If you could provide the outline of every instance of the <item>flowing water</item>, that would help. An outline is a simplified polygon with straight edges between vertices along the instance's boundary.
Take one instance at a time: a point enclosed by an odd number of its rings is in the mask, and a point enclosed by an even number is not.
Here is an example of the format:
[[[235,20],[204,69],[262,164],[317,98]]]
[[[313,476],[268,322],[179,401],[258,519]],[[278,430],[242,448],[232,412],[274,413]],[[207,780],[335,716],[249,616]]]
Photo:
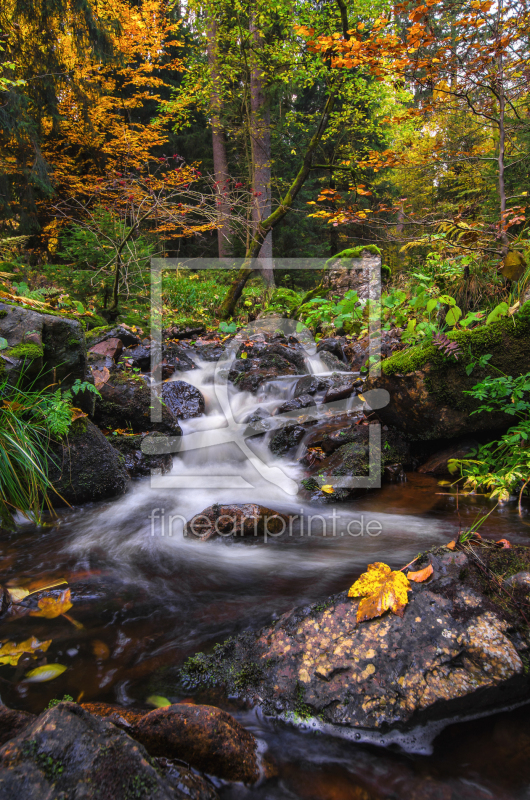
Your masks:
[[[293,490],[302,473],[296,460],[271,458],[266,435],[246,440],[243,450],[233,439],[249,414],[259,407],[266,415],[292,395],[297,378],[278,379],[261,388],[257,395],[232,392],[228,398],[233,420],[227,425],[227,397],[216,388],[214,363],[201,363],[200,368],[177,376],[200,388],[206,399],[206,415],[182,423],[184,444],[169,475],[135,481],[124,498],[61,512],[56,522],[37,530],[26,527],[0,541],[3,580],[19,586],[34,579],[66,577],[71,588],[73,607],[69,612],[82,629],[63,617],[49,620],[29,616],[24,604],[3,623],[3,637],[18,641],[34,635],[41,641],[53,640],[47,652],[49,663],[61,663],[69,668],[52,682],[32,685],[18,682],[22,676],[4,667],[0,676],[1,699],[6,704],[40,713],[50,699],[68,694],[80,702],[103,701],[145,707],[150,694],[169,696],[170,701],[194,700],[176,687],[175,671],[185,658],[245,629],[256,629],[294,606],[316,601],[345,588],[375,559],[400,568],[426,547],[447,542],[491,506],[482,498],[458,498],[433,477],[412,472],[405,483],[387,484],[350,504],[316,507],[301,503]],[[475,798],[530,799],[530,717],[528,707],[449,727],[435,739],[432,755],[407,754],[283,728],[235,702],[223,704],[261,740],[264,780],[254,787],[220,785],[221,797],[233,800],[303,800],[377,800],[384,798],[463,800]],[[183,521],[215,503],[256,502],[291,516],[292,524],[282,535],[236,540],[232,537],[204,542],[183,536]],[[515,504],[509,503],[493,512],[480,531],[485,536],[528,544],[530,531],[527,510],[520,517]],[[310,361],[313,371],[323,371],[323,365],[315,355]],[[352,406],[343,413],[355,417],[359,412]],[[203,695],[196,699],[223,703]]]

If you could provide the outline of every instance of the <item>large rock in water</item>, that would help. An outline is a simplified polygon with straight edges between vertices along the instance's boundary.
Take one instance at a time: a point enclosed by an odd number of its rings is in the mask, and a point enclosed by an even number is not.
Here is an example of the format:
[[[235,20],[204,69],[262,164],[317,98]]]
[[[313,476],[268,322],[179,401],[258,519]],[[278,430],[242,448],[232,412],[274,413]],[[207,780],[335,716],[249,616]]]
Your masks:
[[[154,406],[151,389],[143,376],[132,376],[126,372],[118,369],[112,369],[109,380],[100,388],[101,398],[97,400],[94,417],[95,422],[102,428],[113,430],[130,428],[134,433],[156,431],[169,434],[180,435],[181,431],[178,420],[190,418],[204,414],[205,404],[201,392],[193,386],[183,381],[169,381],[162,384],[161,393],[163,403],[159,405],[160,420],[152,421],[152,410]]]
[[[514,418],[501,412],[471,413],[479,407],[480,403],[464,393],[487,376],[502,374],[516,376],[530,372],[530,302],[511,318],[469,331],[460,331],[449,334],[449,338],[459,345],[460,353],[457,361],[452,357],[447,357],[433,345],[413,347],[398,353],[383,361],[380,377],[367,380],[363,391],[376,388],[385,389],[390,393],[390,403],[376,412],[383,422],[401,429],[412,440],[454,438],[480,431],[499,431],[513,424]],[[486,368],[475,367],[468,377],[465,366],[487,353],[492,356]]]
[[[134,728],[132,735],[143,744],[151,755],[183,759],[188,762],[195,768],[228,780],[255,783],[259,776],[256,755],[256,741],[252,735],[228,713],[215,707],[205,705],[175,704],[170,706],[154,710],[141,718]]]
[[[273,510],[253,503],[243,504],[215,504],[205,509],[188,521],[184,529],[184,535],[205,541],[215,536],[234,537],[257,535],[265,532],[275,534],[286,529],[288,521],[288,517]]]
[[[431,720],[450,722],[455,716],[493,711],[513,703],[526,701],[530,696],[530,684],[526,666],[530,641],[527,626],[516,605],[526,598],[527,588],[518,588],[510,605],[493,579],[487,580],[472,554],[438,548],[423,556],[414,570],[431,563],[435,572],[427,583],[413,584],[402,618],[388,612],[379,618],[359,623],[355,619],[360,600],[348,598],[346,591],[308,607],[291,610],[257,634],[246,633],[232,639],[210,656],[194,657],[183,668],[183,679],[189,683],[208,681],[225,684],[230,693],[236,691],[240,674],[247,675],[245,695],[268,714],[289,719],[311,717],[340,728],[329,728],[339,733],[346,729],[359,740],[367,733],[386,735],[393,730],[405,731]],[[479,548],[478,556],[491,574],[511,574],[530,562],[530,548],[497,549],[491,546]]]
[[[0,750],[0,797],[4,800],[121,800],[144,798],[151,800],[218,800],[218,796],[211,784],[185,767],[164,760],[154,761],[147,753],[143,746],[106,720],[95,717],[75,703],[62,703],[41,715],[20,734],[6,743]]]
[[[123,494],[126,490],[129,482],[129,476],[124,468],[123,459],[94,424],[84,418],[74,423],[67,437],[59,443],[51,442],[48,454],[48,476],[58,494],[49,491],[49,499],[53,506],[64,505],[64,501],[75,504],[105,499]]]

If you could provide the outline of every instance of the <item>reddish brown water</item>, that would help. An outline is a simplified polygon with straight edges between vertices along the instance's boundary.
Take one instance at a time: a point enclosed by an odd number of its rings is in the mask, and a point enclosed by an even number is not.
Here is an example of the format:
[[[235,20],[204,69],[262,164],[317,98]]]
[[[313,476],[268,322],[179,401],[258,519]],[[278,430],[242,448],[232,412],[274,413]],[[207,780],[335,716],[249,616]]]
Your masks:
[[[28,606],[35,607],[35,598],[19,607],[20,616],[9,615],[2,623],[2,638],[21,642],[34,634],[40,641],[52,639],[47,655],[49,662],[65,664],[67,672],[47,684],[20,684],[20,670],[7,666],[0,668],[2,702],[39,713],[52,698],[66,694],[83,701],[97,700],[147,706],[147,696],[160,693],[175,702],[186,698],[175,689],[175,668],[189,655],[246,628],[256,628],[292,606],[312,602],[347,587],[368,562],[376,558],[400,568],[423,547],[448,541],[488,507],[488,501],[470,497],[460,498],[458,516],[455,496],[444,496],[445,489],[433,477],[410,474],[407,483],[389,485],[340,510],[348,519],[362,515],[382,521],[383,531],[379,537],[300,537],[274,541],[201,543],[150,536],[144,517],[139,527],[138,506],[124,514],[125,500],[63,513],[57,523],[46,529],[22,529],[1,541],[2,581],[20,585],[31,579],[66,577],[72,592],[72,617],[84,626],[80,631],[63,616],[52,620],[29,617]],[[222,787],[225,798],[297,798],[325,800],[388,798],[463,798],[524,798],[530,796],[530,712],[525,708],[448,728],[436,739],[432,757],[399,754],[274,726],[251,712],[233,706],[231,710],[267,744],[266,777],[256,788]],[[480,530],[487,538],[507,538],[514,543],[530,542],[527,508],[520,517],[513,502],[495,510]]]

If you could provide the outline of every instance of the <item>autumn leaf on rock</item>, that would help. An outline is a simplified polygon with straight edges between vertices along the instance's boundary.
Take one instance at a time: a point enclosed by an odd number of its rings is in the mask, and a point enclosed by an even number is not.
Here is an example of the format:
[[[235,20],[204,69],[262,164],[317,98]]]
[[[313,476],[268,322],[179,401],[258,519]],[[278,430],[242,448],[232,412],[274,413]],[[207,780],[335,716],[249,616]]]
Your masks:
[[[402,571],[392,571],[388,565],[380,562],[368,565],[367,571],[353,584],[348,593],[348,597],[363,597],[357,611],[357,622],[373,619],[380,616],[389,609],[398,616],[403,616],[404,608],[408,601],[407,593],[411,587],[407,578]]]
[[[110,377],[110,373],[107,367],[103,367],[102,369],[96,369],[92,371],[93,376],[96,390],[98,390],[106,383],[107,383]]]
[[[433,574],[433,567],[431,563],[428,566],[421,570],[414,572],[409,572],[407,576],[408,580],[411,580],[417,583],[423,582]]]
[[[72,607],[71,598],[71,593],[70,589],[66,589],[58,598],[49,597],[41,598],[38,602],[39,610],[30,612],[30,616],[43,617],[48,619],[52,619],[61,615],[68,611]]]

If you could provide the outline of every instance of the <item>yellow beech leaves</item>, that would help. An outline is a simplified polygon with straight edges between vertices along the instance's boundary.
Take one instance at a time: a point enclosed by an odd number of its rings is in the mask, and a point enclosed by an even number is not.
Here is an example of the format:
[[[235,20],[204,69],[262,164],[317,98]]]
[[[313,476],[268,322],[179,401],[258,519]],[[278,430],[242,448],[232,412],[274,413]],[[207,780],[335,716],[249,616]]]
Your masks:
[[[33,636],[28,639],[18,644],[8,641],[0,646],[0,664],[16,666],[21,656],[25,653],[34,653],[38,650],[45,652],[51,644],[52,640],[48,640],[43,642],[39,641],[36,637]]]
[[[408,601],[408,593],[411,588],[408,578],[400,571],[392,571],[388,565],[380,562],[368,565],[366,572],[353,584],[348,593],[348,597],[362,597],[357,612],[357,622],[373,619],[380,616],[389,609],[398,616],[403,616],[404,608]]]

